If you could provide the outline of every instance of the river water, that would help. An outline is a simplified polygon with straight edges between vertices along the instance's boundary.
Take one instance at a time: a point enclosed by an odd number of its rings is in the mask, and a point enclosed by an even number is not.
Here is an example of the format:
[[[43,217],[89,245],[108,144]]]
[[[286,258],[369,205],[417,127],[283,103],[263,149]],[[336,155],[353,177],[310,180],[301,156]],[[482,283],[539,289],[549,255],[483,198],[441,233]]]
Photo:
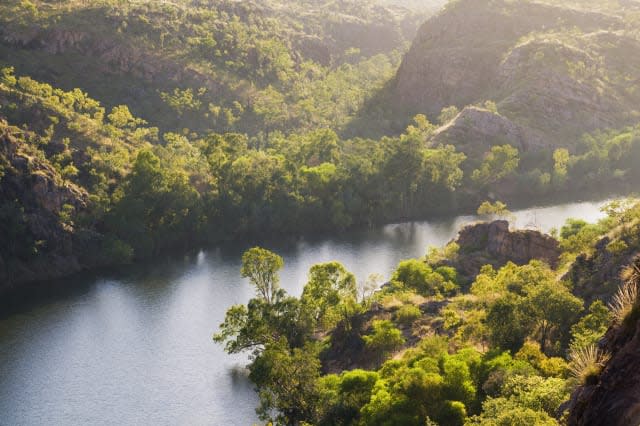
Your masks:
[[[230,244],[220,248],[131,267],[125,270],[74,279],[74,290],[52,300],[46,300],[0,319],[0,425],[250,425],[258,422],[254,411],[258,399],[244,369],[246,356],[229,356],[210,339],[231,304],[246,303],[253,291],[239,275],[241,253],[251,244]],[[472,216],[461,216],[450,219],[395,224],[335,236],[267,245],[285,258],[285,266],[281,274],[281,284],[290,293],[300,295],[309,267],[317,262],[339,260],[362,281],[371,273],[378,273],[387,278],[400,260],[423,255],[429,245],[442,246],[455,236],[461,226],[476,219]],[[544,231],[560,227],[569,216],[594,221],[603,216],[599,209],[605,202],[582,202],[515,211],[517,227],[536,227]]]

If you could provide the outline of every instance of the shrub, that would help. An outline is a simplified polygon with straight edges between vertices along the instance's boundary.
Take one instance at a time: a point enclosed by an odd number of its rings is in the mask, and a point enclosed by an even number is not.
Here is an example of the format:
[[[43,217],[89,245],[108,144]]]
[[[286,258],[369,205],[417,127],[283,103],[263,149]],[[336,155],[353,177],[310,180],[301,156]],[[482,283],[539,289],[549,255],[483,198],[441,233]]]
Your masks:
[[[373,333],[369,335],[363,336],[366,347],[377,354],[380,361],[388,354],[400,348],[404,344],[405,340],[400,331],[395,327],[391,321],[387,320],[376,320],[372,323]]]
[[[621,286],[613,297],[609,307],[611,310],[615,321],[620,325],[632,311],[637,302],[638,292],[637,284],[635,280],[628,280]]]
[[[570,354],[570,359],[569,370],[572,376],[577,380],[580,385],[592,384],[596,381],[599,374],[609,359],[609,355],[604,353],[594,345],[592,345],[587,347],[572,351]]]
[[[416,320],[421,317],[422,313],[418,307],[413,305],[405,305],[396,311],[395,315],[396,321],[405,325],[410,325]]]

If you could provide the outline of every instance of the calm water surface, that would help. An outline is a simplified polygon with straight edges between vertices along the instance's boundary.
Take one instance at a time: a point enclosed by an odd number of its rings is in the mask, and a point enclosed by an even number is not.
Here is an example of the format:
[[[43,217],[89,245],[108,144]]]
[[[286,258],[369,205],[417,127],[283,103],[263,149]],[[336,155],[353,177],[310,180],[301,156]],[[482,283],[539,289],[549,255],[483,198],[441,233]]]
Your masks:
[[[239,275],[241,253],[251,245],[234,244],[170,260],[164,260],[93,278],[82,278],[80,289],[55,300],[42,303],[0,320],[0,425],[250,425],[257,422],[254,410],[258,400],[245,373],[246,356],[227,356],[210,338],[231,304],[244,303],[252,296],[252,289]],[[299,295],[311,264],[338,259],[362,281],[371,273],[381,273],[386,279],[400,260],[423,255],[429,245],[441,246],[453,238],[462,225],[476,219],[471,216],[461,216],[448,220],[402,223],[320,239],[302,239],[294,243],[269,246],[285,257],[285,267],[281,274],[281,284],[292,294]],[[585,202],[516,211],[517,227],[536,226],[544,231],[560,227],[569,216],[594,221],[603,216],[598,209],[605,202]]]

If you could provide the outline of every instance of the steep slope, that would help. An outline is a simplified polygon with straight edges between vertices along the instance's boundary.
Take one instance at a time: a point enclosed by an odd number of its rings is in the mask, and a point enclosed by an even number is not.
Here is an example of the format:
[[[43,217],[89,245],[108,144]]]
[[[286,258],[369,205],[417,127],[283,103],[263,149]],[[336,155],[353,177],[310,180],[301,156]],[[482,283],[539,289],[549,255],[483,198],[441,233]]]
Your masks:
[[[447,4],[445,9],[423,25],[394,78],[376,101],[384,99],[390,106],[386,112],[391,118],[391,129],[418,113],[425,113],[434,121],[443,108],[453,105],[461,109],[470,105],[481,105],[488,101],[494,101],[505,128],[503,140],[522,144],[525,149],[560,145],[572,147],[582,134],[599,129],[620,127],[636,122],[639,116],[637,106],[640,94],[630,88],[640,80],[640,61],[634,53],[640,49],[636,22],[629,18],[638,7],[636,3],[597,7],[590,4],[568,4],[561,2],[486,0],[479,1],[461,0]],[[517,141],[513,140],[513,128],[520,134]],[[461,138],[475,141],[473,136],[466,134]],[[448,141],[461,135],[449,135]]]
[[[619,426],[635,425],[640,424],[640,374],[638,367],[640,360],[640,309],[637,298],[632,304],[626,316],[622,321],[611,326],[600,342],[600,348],[602,352],[608,354],[610,358],[598,376],[593,378],[591,382],[579,387],[573,394],[571,400],[568,405],[569,415],[567,424],[573,426],[583,425],[596,426],[604,425]],[[640,262],[637,258],[634,263],[635,268],[640,267]],[[638,282],[632,282],[636,287]]]

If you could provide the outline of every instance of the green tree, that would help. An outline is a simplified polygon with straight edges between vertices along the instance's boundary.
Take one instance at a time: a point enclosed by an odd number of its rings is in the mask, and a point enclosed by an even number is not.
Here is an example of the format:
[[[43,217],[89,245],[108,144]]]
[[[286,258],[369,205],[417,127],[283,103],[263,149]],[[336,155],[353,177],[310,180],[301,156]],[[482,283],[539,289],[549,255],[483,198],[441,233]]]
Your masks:
[[[473,171],[472,176],[472,181],[482,186],[493,184],[513,174],[518,167],[520,161],[518,153],[518,149],[510,145],[503,145],[499,146],[493,146],[490,151],[485,156],[479,168]]]
[[[438,121],[440,125],[445,125],[455,118],[459,113],[459,111],[457,107],[453,106],[449,106],[442,109],[438,117]]]
[[[289,425],[298,424],[303,421],[314,421],[318,414],[320,391],[318,387],[318,380],[320,376],[320,362],[318,358],[318,348],[313,344],[308,344],[301,348],[290,350],[285,342],[279,341],[267,346],[250,366],[250,379],[257,385],[260,399],[260,405],[257,411],[262,420],[275,422],[277,424]]]
[[[303,290],[301,301],[307,311],[322,329],[328,329],[333,326],[348,313],[348,306],[350,301],[355,302],[357,296],[357,292],[355,276],[349,272],[339,262],[329,262],[312,266],[309,273],[309,279]]]
[[[278,272],[284,265],[284,260],[278,255],[268,250],[259,247],[255,247],[248,250],[243,254],[242,258],[241,277],[248,278],[255,289],[257,294],[268,304],[272,304],[275,300],[276,294],[279,288],[279,279]]]

